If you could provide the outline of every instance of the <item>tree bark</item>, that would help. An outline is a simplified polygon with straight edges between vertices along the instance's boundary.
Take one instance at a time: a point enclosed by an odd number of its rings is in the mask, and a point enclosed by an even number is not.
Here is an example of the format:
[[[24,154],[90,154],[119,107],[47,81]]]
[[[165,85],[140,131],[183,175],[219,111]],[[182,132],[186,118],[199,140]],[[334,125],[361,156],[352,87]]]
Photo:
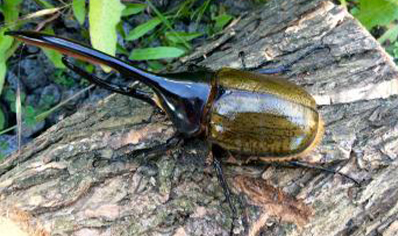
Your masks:
[[[274,0],[257,10],[244,14],[213,40],[175,64],[175,70],[182,70],[185,65],[192,63],[216,69],[223,67],[242,68],[238,53],[244,50],[246,66],[250,68],[271,68],[289,64],[309,52],[308,56],[296,62],[286,74],[289,80],[305,87],[316,99],[325,123],[325,136],[322,143],[304,160],[329,166],[362,182],[360,187],[340,176],[309,169],[251,165],[245,166],[224,165],[225,177],[233,191],[233,202],[239,212],[233,233],[243,235],[258,235],[262,232],[268,235],[398,235],[398,183],[395,178],[398,174],[398,79],[398,71],[391,59],[365,29],[343,9],[328,1],[310,0]],[[112,95],[99,103],[88,107],[65,119],[0,164],[0,213],[23,225],[32,232],[55,235],[229,235],[231,220],[231,213],[213,169],[205,165],[208,150],[203,140],[189,140],[179,147],[158,156],[130,156],[134,150],[151,147],[165,142],[176,133],[170,121],[141,101],[121,95]],[[110,163],[95,160],[118,158],[122,161]]]

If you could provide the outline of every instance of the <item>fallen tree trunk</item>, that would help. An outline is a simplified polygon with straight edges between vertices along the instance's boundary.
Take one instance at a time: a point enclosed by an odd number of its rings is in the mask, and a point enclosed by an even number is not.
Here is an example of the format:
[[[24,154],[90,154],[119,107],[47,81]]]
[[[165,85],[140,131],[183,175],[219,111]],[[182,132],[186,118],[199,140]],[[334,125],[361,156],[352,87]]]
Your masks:
[[[311,0],[276,0],[255,11],[243,15],[215,39],[176,63],[175,68],[181,69],[184,64],[193,63],[216,69],[222,67],[240,68],[239,51],[245,51],[246,66],[252,68],[270,68],[288,64],[315,48],[321,48],[294,64],[286,76],[292,81],[305,87],[316,99],[325,122],[325,137],[319,147],[305,159],[310,162],[326,164],[361,181],[361,188],[343,177],[312,170],[266,166],[224,166],[226,178],[234,192],[234,204],[238,210],[238,219],[235,223],[235,234],[256,235],[265,232],[270,235],[398,235],[397,211],[398,184],[395,179],[398,174],[397,160],[398,150],[398,85],[398,75],[396,67],[377,42],[343,9],[327,1]],[[231,213],[212,167],[205,167],[207,152],[205,143],[200,140],[193,140],[160,156],[149,157],[145,156],[131,157],[133,151],[166,142],[175,132],[171,123],[160,114],[153,115],[154,109],[137,100],[122,95],[113,95],[99,103],[85,108],[54,126],[23,149],[20,154],[11,155],[0,166],[0,185],[1,213],[37,233],[57,235],[228,235],[231,221]],[[105,163],[93,163],[99,159],[120,158],[123,162]]]

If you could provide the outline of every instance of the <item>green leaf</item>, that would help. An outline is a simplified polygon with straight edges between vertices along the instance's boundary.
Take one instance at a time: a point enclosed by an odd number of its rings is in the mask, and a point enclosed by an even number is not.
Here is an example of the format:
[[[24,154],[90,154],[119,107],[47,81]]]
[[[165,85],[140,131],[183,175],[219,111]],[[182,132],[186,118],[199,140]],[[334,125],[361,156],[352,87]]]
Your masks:
[[[387,25],[394,20],[398,20],[398,0],[360,0],[359,5],[359,10],[354,16],[369,30],[376,25],[383,26]]]
[[[7,29],[5,28],[1,28],[0,31],[0,95],[1,95],[5,80],[6,72],[7,71],[6,60],[8,59],[6,51],[11,47],[13,42],[13,38],[9,36],[5,36],[4,33]]]
[[[58,68],[62,69],[66,68],[62,61],[62,54],[54,50],[50,49],[43,48],[43,50],[48,59],[53,63],[56,68]],[[52,34],[54,34],[54,32],[52,28],[48,27],[44,30],[44,32]]]
[[[9,36],[4,35],[4,32],[8,30],[7,28],[0,28],[0,59],[3,58],[5,59],[5,52],[11,47],[13,42],[13,38]]]
[[[54,8],[54,6],[50,3],[46,1],[42,0],[35,0],[35,2],[39,5],[44,8]]]
[[[382,44],[387,40],[389,40],[391,42],[397,41],[396,40],[398,36],[398,25],[396,25],[386,31],[378,40],[380,44]]]
[[[130,55],[129,59],[134,60],[150,60],[168,58],[174,58],[179,57],[185,53],[185,51],[179,48],[173,47],[152,47],[154,48],[134,49]]]
[[[90,73],[94,73],[95,67],[91,64],[87,64],[85,67],[86,71]]]
[[[393,46],[393,51],[392,49],[393,57],[396,58],[398,57],[398,42],[395,42]]]
[[[65,74],[63,70],[56,70],[53,75],[52,77],[52,81],[53,81],[57,84],[63,86],[67,88],[71,88],[72,87],[76,84],[74,80]]]
[[[133,3],[131,4],[126,4],[126,8],[122,11],[122,16],[128,16],[140,13],[141,12],[147,7],[146,4],[143,4]]]
[[[18,18],[19,14],[19,6],[22,1],[23,0],[4,0],[3,7],[3,11],[5,22],[8,23],[6,24],[15,22]]]
[[[131,31],[129,33],[126,38],[126,40],[130,41],[131,40],[135,40],[139,38],[147,33],[151,30],[153,29],[161,23],[161,21],[160,19],[156,17],[144,23],[139,25],[136,27]]]
[[[347,8],[347,4],[346,0],[340,0],[341,7],[342,6],[345,8]]]
[[[2,59],[1,57],[0,62],[0,95],[1,93],[2,92],[5,80],[6,72],[7,71],[6,62],[3,57]]]
[[[9,28],[3,27],[1,28],[0,29],[0,95],[1,95],[5,80],[6,73],[7,67],[6,68],[6,63],[8,52],[7,52],[11,47],[13,42],[13,38],[8,36],[5,36],[4,33]],[[3,14],[4,20],[6,24],[12,24],[17,20],[19,15],[20,5],[22,2],[22,0],[4,0],[2,6],[3,10]]]
[[[3,6],[4,21],[6,22],[6,25],[14,22],[18,19],[19,13],[19,4],[23,1],[21,0],[5,0],[2,6]],[[5,56],[5,52],[11,47],[13,40],[13,38],[9,36],[4,36],[4,32],[9,29],[7,27],[4,27],[0,28],[0,58],[4,58]]]
[[[64,64],[62,62],[62,54],[56,51],[55,50],[42,48],[45,54],[50,60],[54,65],[57,68],[62,69],[66,68]]]
[[[215,26],[214,26],[216,31],[222,30],[225,26],[225,25],[229,23],[233,18],[231,15],[225,14],[224,14],[217,16],[215,19]]]
[[[15,102],[15,92],[11,89],[5,89],[4,94],[4,96],[3,96],[6,101],[11,104],[11,103]]]
[[[191,19],[194,19],[196,17],[195,23],[196,21],[197,25],[201,20],[208,7],[210,4],[211,0],[206,0],[200,7],[191,14]]]
[[[129,55],[129,51],[122,47],[121,45],[117,44],[117,53],[119,54],[123,54],[127,56]]]
[[[16,99],[16,94],[14,90],[9,87],[8,87],[4,90],[4,94],[3,96],[4,100],[8,103],[10,107],[14,107],[16,106],[12,104],[15,103]],[[26,94],[22,92],[21,92],[20,96],[22,101],[25,100],[26,96]]]
[[[4,112],[1,108],[0,110],[0,130],[3,130],[5,127],[6,121],[5,117]]]
[[[119,35],[123,38],[123,41],[126,37],[126,34],[123,27],[123,23],[122,21],[118,23],[116,27],[116,30]]]
[[[170,21],[150,2],[152,1],[146,1],[149,7],[154,11],[157,16],[169,30],[174,31],[175,31],[172,26]],[[184,41],[184,43],[183,43],[186,48],[190,49],[191,47],[188,43]]]
[[[73,0],[72,5],[73,12],[75,17],[81,26],[82,24],[83,26],[85,19],[86,11],[85,4],[85,0]]]
[[[148,63],[147,61],[148,67],[150,70],[150,71],[154,71],[156,72],[161,70],[165,68],[165,65],[156,60],[152,61],[148,61]]]
[[[116,27],[119,22],[121,18],[121,14],[124,8],[124,5],[120,3],[120,0],[90,0],[89,7],[89,16],[90,34],[91,42],[94,48],[113,56],[115,55],[116,49],[117,38]],[[102,67],[105,71],[109,73],[110,69],[106,67]]]
[[[194,39],[195,38],[199,37],[203,35],[203,33],[193,32],[189,33],[185,32],[174,32],[168,31],[170,32],[166,32],[165,35],[166,39],[174,43],[182,43],[181,39],[182,40],[186,41],[190,41]]]
[[[35,108],[33,106],[29,106],[29,105],[25,107],[24,112],[25,117],[24,118],[25,124],[29,126],[34,126],[37,122],[36,118],[35,117],[37,113]]]

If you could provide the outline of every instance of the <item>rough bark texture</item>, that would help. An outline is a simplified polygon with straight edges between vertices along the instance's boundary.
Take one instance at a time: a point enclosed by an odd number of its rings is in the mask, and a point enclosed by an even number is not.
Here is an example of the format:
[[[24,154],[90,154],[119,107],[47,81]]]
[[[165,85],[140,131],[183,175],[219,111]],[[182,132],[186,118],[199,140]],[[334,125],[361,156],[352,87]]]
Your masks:
[[[398,165],[398,125],[397,70],[394,64],[377,43],[345,10],[326,1],[312,0],[274,0],[259,10],[245,14],[217,38],[200,48],[176,64],[196,63],[216,69],[222,67],[241,67],[239,52],[245,51],[247,67],[274,67],[289,63],[315,47],[323,47],[293,65],[286,77],[308,89],[316,98],[325,121],[325,137],[320,146],[305,160],[326,164],[361,181],[361,188],[342,177],[308,169],[259,166],[224,166],[227,180],[232,187],[239,218],[235,223],[235,233],[245,235],[257,235],[262,232],[268,235],[397,235]],[[172,124],[160,114],[151,117],[154,109],[137,100],[124,96],[114,95],[97,104],[86,108],[57,124],[24,148],[19,155],[14,154],[0,165],[0,195],[2,212],[23,212],[25,224],[40,228],[53,235],[229,235],[231,213],[212,167],[204,167],[207,152],[205,143],[199,140],[188,141],[182,146],[160,156],[128,158],[132,151],[166,142],[174,133]],[[99,158],[119,157],[126,161],[113,163],[93,162]]]

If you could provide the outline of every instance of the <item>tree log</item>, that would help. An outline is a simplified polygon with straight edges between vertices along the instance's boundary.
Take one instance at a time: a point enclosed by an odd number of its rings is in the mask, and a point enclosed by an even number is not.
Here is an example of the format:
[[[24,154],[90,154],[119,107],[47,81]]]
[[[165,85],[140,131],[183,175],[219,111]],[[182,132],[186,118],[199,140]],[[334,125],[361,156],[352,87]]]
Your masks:
[[[262,233],[269,235],[398,235],[398,189],[398,157],[398,71],[393,62],[371,35],[346,11],[330,2],[317,0],[273,0],[260,9],[244,14],[215,38],[175,64],[175,70],[182,70],[189,62],[215,69],[223,67],[242,68],[238,53],[244,50],[246,66],[250,68],[271,68],[295,62],[285,76],[290,80],[305,87],[316,99],[325,122],[325,136],[321,144],[304,160],[333,168],[362,182],[360,187],[338,174],[334,175],[312,169],[288,168],[271,165],[224,165],[225,177],[233,191],[233,202],[238,211],[238,218],[234,224],[234,233],[242,235],[258,235]],[[112,95],[97,104],[88,107],[65,119],[0,164],[0,214],[14,221],[30,233],[57,235],[228,235],[232,219],[230,210],[212,167],[205,164],[208,151],[204,140],[188,140],[182,145],[159,156],[131,156],[132,151],[164,143],[176,132],[168,119],[141,101],[121,95]],[[96,160],[116,158],[122,161],[109,163]],[[308,56],[296,62],[294,61],[309,52]]]

